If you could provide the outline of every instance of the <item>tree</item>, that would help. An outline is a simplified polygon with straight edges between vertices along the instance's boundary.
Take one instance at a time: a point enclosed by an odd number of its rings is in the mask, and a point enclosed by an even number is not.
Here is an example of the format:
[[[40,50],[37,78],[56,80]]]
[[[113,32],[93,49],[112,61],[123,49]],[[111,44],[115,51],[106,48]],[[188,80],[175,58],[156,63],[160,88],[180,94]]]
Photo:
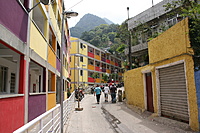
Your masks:
[[[99,78],[99,73],[95,72],[94,72],[91,77],[94,79],[94,84],[95,86],[96,79]]]
[[[102,79],[105,80],[103,81],[107,83],[109,79],[109,74],[107,73],[103,73],[102,75]]]
[[[200,11],[200,4],[196,1],[198,0],[179,0],[177,1],[172,1],[172,3],[167,3],[167,4],[163,6],[166,7],[166,10],[171,10],[176,11],[175,14],[178,11],[181,17],[189,17],[189,33],[191,45],[192,49],[193,47],[194,53],[193,57],[194,63],[194,70],[198,71],[199,69],[200,71],[200,50],[199,46],[200,42],[200,15],[199,17]],[[177,6],[179,10],[174,10],[177,9]]]

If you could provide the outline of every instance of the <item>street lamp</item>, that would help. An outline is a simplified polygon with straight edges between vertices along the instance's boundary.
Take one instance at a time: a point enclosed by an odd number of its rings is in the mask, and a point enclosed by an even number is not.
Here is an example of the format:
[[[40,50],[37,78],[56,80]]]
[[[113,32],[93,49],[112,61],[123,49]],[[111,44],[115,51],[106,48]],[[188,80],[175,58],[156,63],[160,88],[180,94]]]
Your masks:
[[[129,16],[129,7],[127,7],[128,20],[127,23],[128,34],[128,38],[129,52],[128,56],[129,58],[129,70],[133,69],[132,68],[132,64],[131,55],[131,32],[128,28]]]
[[[63,133],[63,101],[64,99],[63,96],[64,98],[63,93],[63,51],[65,43],[65,36],[64,27],[65,17],[68,18],[73,16],[77,16],[79,14],[75,12],[72,12],[64,11],[65,7],[64,9],[64,0],[62,2],[62,22],[61,37],[61,47],[60,52],[61,68],[60,77],[61,81],[60,86],[60,105],[61,111],[60,109],[61,119],[61,133]]]
[[[78,90],[78,107],[74,109],[77,111],[82,111],[83,109],[84,108],[80,108],[80,97],[79,92],[80,94],[79,82],[79,78],[77,82]],[[82,55],[78,54],[74,54],[74,86],[75,88],[75,67],[76,69],[75,64],[75,60],[76,58],[75,57],[79,57]],[[76,65],[78,70],[78,78],[79,76],[79,69],[78,65]]]
[[[84,71],[83,73],[83,67],[87,65],[86,64],[82,64],[82,89],[84,85],[83,82],[83,75]]]
[[[116,84],[116,78],[117,72],[118,70],[116,68],[114,74],[115,72],[115,86]]]
[[[76,57],[80,57],[82,55],[78,54],[74,54],[74,91],[76,88],[75,82],[76,84],[75,80],[76,82],[76,77],[75,79],[76,75],[75,77],[76,73],[75,72],[76,68],[75,70],[76,66],[75,68]],[[78,84],[78,81],[77,82]]]

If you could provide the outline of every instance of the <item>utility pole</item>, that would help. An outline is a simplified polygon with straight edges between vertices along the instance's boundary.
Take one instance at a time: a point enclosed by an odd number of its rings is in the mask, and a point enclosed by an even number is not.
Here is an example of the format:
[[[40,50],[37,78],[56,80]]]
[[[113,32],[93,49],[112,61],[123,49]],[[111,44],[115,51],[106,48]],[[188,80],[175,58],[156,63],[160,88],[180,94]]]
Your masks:
[[[133,69],[132,68],[132,64],[131,55],[131,32],[128,27],[129,17],[129,7],[127,7],[128,20],[127,23],[128,35],[128,39],[129,51],[128,55],[129,59],[129,70]]]

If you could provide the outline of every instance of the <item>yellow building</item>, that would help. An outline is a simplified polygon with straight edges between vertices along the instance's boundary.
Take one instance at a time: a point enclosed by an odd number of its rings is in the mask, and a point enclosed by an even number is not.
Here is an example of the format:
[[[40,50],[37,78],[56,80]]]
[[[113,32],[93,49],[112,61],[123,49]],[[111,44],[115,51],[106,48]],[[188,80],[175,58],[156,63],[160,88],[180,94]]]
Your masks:
[[[158,116],[165,116],[188,123],[191,128],[196,131],[199,129],[198,118],[198,112],[196,92],[194,76],[194,64],[192,56],[193,52],[190,46],[189,36],[188,19],[185,19],[166,31],[162,34],[148,43],[149,65],[141,67],[128,71],[124,75],[125,89],[126,93],[127,103],[135,106],[139,108],[143,111],[147,110],[153,113]]]
[[[121,60],[115,57],[109,53],[90,44],[78,38],[71,37],[71,48],[70,52],[71,60],[70,66],[71,70],[71,83],[72,91],[78,86],[84,86],[84,87],[88,86],[92,86],[96,84],[102,85],[108,82],[111,82],[111,75],[109,80],[110,81],[105,82],[102,78],[103,73],[104,74],[110,75],[113,73],[116,73],[116,77],[113,78],[113,83],[114,81],[118,83],[122,81],[122,77]],[[92,76],[94,73],[98,73],[96,74],[98,75],[96,79],[93,79]]]
[[[60,97],[61,75],[61,71],[63,75],[64,93],[64,100],[67,99],[67,90],[70,84],[68,78],[69,80],[69,49],[70,45],[68,40],[63,47],[63,52],[61,52],[61,40],[62,18],[62,6],[63,0],[56,0],[47,5],[40,4],[37,6],[29,13],[31,17],[30,21],[30,36],[29,40],[30,48],[28,57],[30,57],[29,74],[28,76],[30,81],[28,86],[29,90],[29,99],[28,104],[29,110],[38,110],[38,112],[33,111],[29,111],[29,121],[48,110],[54,107],[60,103]],[[64,21],[64,31],[66,36],[63,37],[67,40],[69,34],[68,29],[67,21]],[[61,70],[61,55],[63,58],[63,67]],[[32,3],[32,6],[36,5],[37,1],[34,0]]]

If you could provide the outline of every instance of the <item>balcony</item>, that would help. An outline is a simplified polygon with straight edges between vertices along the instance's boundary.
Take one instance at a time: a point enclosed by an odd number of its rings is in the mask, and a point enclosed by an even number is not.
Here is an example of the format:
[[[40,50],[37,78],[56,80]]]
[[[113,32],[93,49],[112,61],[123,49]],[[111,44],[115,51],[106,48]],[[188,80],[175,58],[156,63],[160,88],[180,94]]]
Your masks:
[[[106,72],[106,69],[104,68],[102,68],[102,72]]]
[[[88,56],[94,58],[94,53],[88,52]]]
[[[95,59],[100,60],[101,60],[100,56],[99,55],[95,55]]]
[[[110,61],[110,64],[114,65],[116,64],[112,61]]]
[[[131,47],[131,55],[135,57],[140,56],[146,53],[147,51],[148,53],[148,44],[146,43],[142,43],[138,45],[136,45]],[[128,55],[129,51],[129,50],[127,47],[125,50],[125,55]]]
[[[110,63],[110,60],[106,59],[106,63]]]
[[[101,83],[101,79],[99,78],[97,78],[96,81],[96,83]]]
[[[101,57],[101,61],[107,62],[105,61],[107,60],[103,57]]]
[[[88,82],[94,82],[95,80],[93,78],[89,77],[88,78]]]
[[[106,73],[111,73],[111,70],[107,69],[106,68]]]
[[[95,69],[93,65],[88,65],[88,69],[93,70]]]
[[[61,63],[59,58],[57,56],[56,61],[56,68],[60,73],[61,71]]]
[[[96,66],[95,67],[95,71],[100,71],[100,67]]]

